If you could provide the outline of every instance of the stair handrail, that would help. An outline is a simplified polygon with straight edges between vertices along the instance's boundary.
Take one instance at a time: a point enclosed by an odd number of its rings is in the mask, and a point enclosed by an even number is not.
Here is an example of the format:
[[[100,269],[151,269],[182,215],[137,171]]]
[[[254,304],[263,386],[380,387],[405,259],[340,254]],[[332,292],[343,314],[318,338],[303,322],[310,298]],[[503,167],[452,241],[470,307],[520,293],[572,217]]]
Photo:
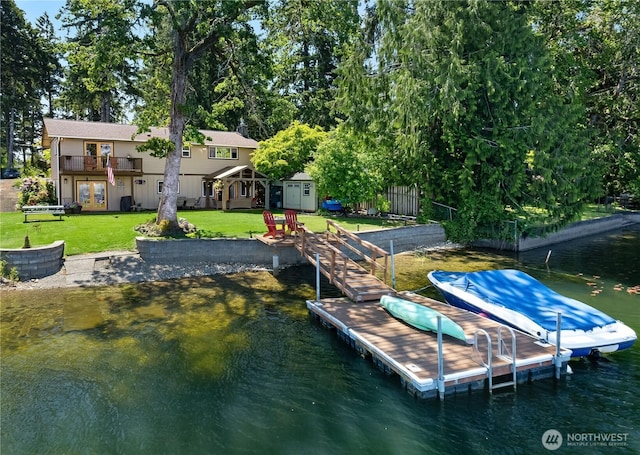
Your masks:
[[[514,390],[517,386],[516,349],[516,336],[514,331],[511,327],[504,325],[500,325],[498,329],[498,356],[504,360],[510,359],[512,372],[512,378]],[[508,330],[511,336],[511,353],[506,344],[502,335],[502,329]],[[506,350],[507,354],[504,354]]]
[[[327,220],[327,229],[326,234],[328,244],[333,239],[360,257],[370,265],[370,274],[375,275],[377,268],[383,271],[383,280],[386,284],[387,278],[388,262],[389,252],[361,238],[355,234],[343,228],[331,220]],[[343,239],[343,236],[360,245],[364,248],[371,251],[371,256],[368,256],[360,250]],[[379,257],[384,258],[384,264],[380,264],[375,260]],[[336,233],[331,232],[331,227],[336,228]]]
[[[478,354],[482,365],[487,368],[487,372],[489,383],[489,391],[491,392],[493,389],[493,383],[492,360],[492,343],[491,338],[487,332],[483,329],[477,328],[474,334],[474,352]],[[479,335],[484,335],[487,341],[487,362],[485,362],[479,350],[478,345],[478,341]]]

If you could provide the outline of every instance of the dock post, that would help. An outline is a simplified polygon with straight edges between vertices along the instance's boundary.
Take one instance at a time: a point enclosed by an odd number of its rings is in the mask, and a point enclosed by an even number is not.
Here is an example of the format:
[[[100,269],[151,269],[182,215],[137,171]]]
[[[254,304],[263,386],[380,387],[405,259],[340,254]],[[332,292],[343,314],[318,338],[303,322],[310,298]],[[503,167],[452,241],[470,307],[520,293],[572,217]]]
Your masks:
[[[560,379],[561,368],[562,364],[561,359],[561,328],[562,316],[561,312],[557,312],[556,331],[556,350],[554,362],[555,366],[555,378]]]
[[[394,289],[396,288],[395,273],[394,255],[393,240],[390,240],[390,247],[391,267],[391,274],[392,286],[390,286]]]
[[[315,258],[316,260],[316,301],[319,302],[320,300],[320,253],[316,252]]]
[[[278,276],[279,272],[279,256],[276,254],[274,254],[272,258],[272,262],[273,266],[272,267],[274,276]]]
[[[438,394],[440,399],[443,400],[444,398],[445,387],[444,382],[444,365],[443,354],[442,325],[441,316],[437,316],[437,333],[438,355],[438,379],[437,383],[438,389]]]

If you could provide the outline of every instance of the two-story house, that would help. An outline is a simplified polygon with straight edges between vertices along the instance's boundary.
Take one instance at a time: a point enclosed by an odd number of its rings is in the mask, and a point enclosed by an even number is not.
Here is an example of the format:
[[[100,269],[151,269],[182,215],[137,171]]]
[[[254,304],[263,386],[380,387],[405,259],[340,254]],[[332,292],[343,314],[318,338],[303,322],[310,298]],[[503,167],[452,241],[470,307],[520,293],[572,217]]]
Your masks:
[[[156,209],[161,195],[164,175],[165,160],[151,156],[149,152],[137,152],[136,147],[152,137],[169,138],[168,128],[152,128],[150,132],[137,134],[137,127],[132,125],[78,121],[44,118],[43,148],[50,148],[52,176],[57,186],[60,205],[77,201],[83,205],[83,210],[98,211],[124,211],[132,209]],[[262,207],[268,207],[269,185],[267,177],[255,171],[250,161],[250,155],[258,146],[257,142],[236,132],[201,130],[206,139],[204,144],[185,144],[182,153],[179,184],[178,208],[193,206],[224,209]],[[108,178],[109,166],[114,176],[111,184]]]

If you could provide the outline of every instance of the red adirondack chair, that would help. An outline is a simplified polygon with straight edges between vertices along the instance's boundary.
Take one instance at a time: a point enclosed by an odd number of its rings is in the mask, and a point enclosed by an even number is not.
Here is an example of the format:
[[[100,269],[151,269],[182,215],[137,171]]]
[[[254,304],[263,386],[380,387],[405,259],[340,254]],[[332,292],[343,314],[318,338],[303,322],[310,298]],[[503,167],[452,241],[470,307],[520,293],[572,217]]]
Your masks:
[[[273,238],[284,237],[285,235],[285,229],[277,229],[275,221],[272,212],[267,210],[263,211],[264,224],[267,226],[268,232],[264,234],[264,237],[269,237]]]
[[[304,223],[298,222],[297,217],[297,212],[294,210],[285,210],[285,215],[286,223],[288,231],[287,234],[292,234],[296,233],[301,230]]]

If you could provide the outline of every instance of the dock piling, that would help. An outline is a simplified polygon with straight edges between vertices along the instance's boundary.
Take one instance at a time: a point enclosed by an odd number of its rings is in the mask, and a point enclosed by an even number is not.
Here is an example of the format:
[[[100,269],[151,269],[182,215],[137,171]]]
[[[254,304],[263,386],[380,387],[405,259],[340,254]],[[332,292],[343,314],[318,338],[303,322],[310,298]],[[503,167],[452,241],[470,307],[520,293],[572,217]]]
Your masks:
[[[555,367],[555,378],[560,379],[562,363],[561,354],[561,330],[562,316],[561,312],[557,312],[556,329],[556,347],[554,363]]]
[[[321,284],[320,275],[320,254],[317,252],[315,256],[316,262],[316,301],[320,302],[320,288]]]
[[[440,399],[443,400],[445,395],[444,366],[443,351],[442,323],[442,319],[441,316],[437,316],[437,334],[438,356],[438,394]]]

